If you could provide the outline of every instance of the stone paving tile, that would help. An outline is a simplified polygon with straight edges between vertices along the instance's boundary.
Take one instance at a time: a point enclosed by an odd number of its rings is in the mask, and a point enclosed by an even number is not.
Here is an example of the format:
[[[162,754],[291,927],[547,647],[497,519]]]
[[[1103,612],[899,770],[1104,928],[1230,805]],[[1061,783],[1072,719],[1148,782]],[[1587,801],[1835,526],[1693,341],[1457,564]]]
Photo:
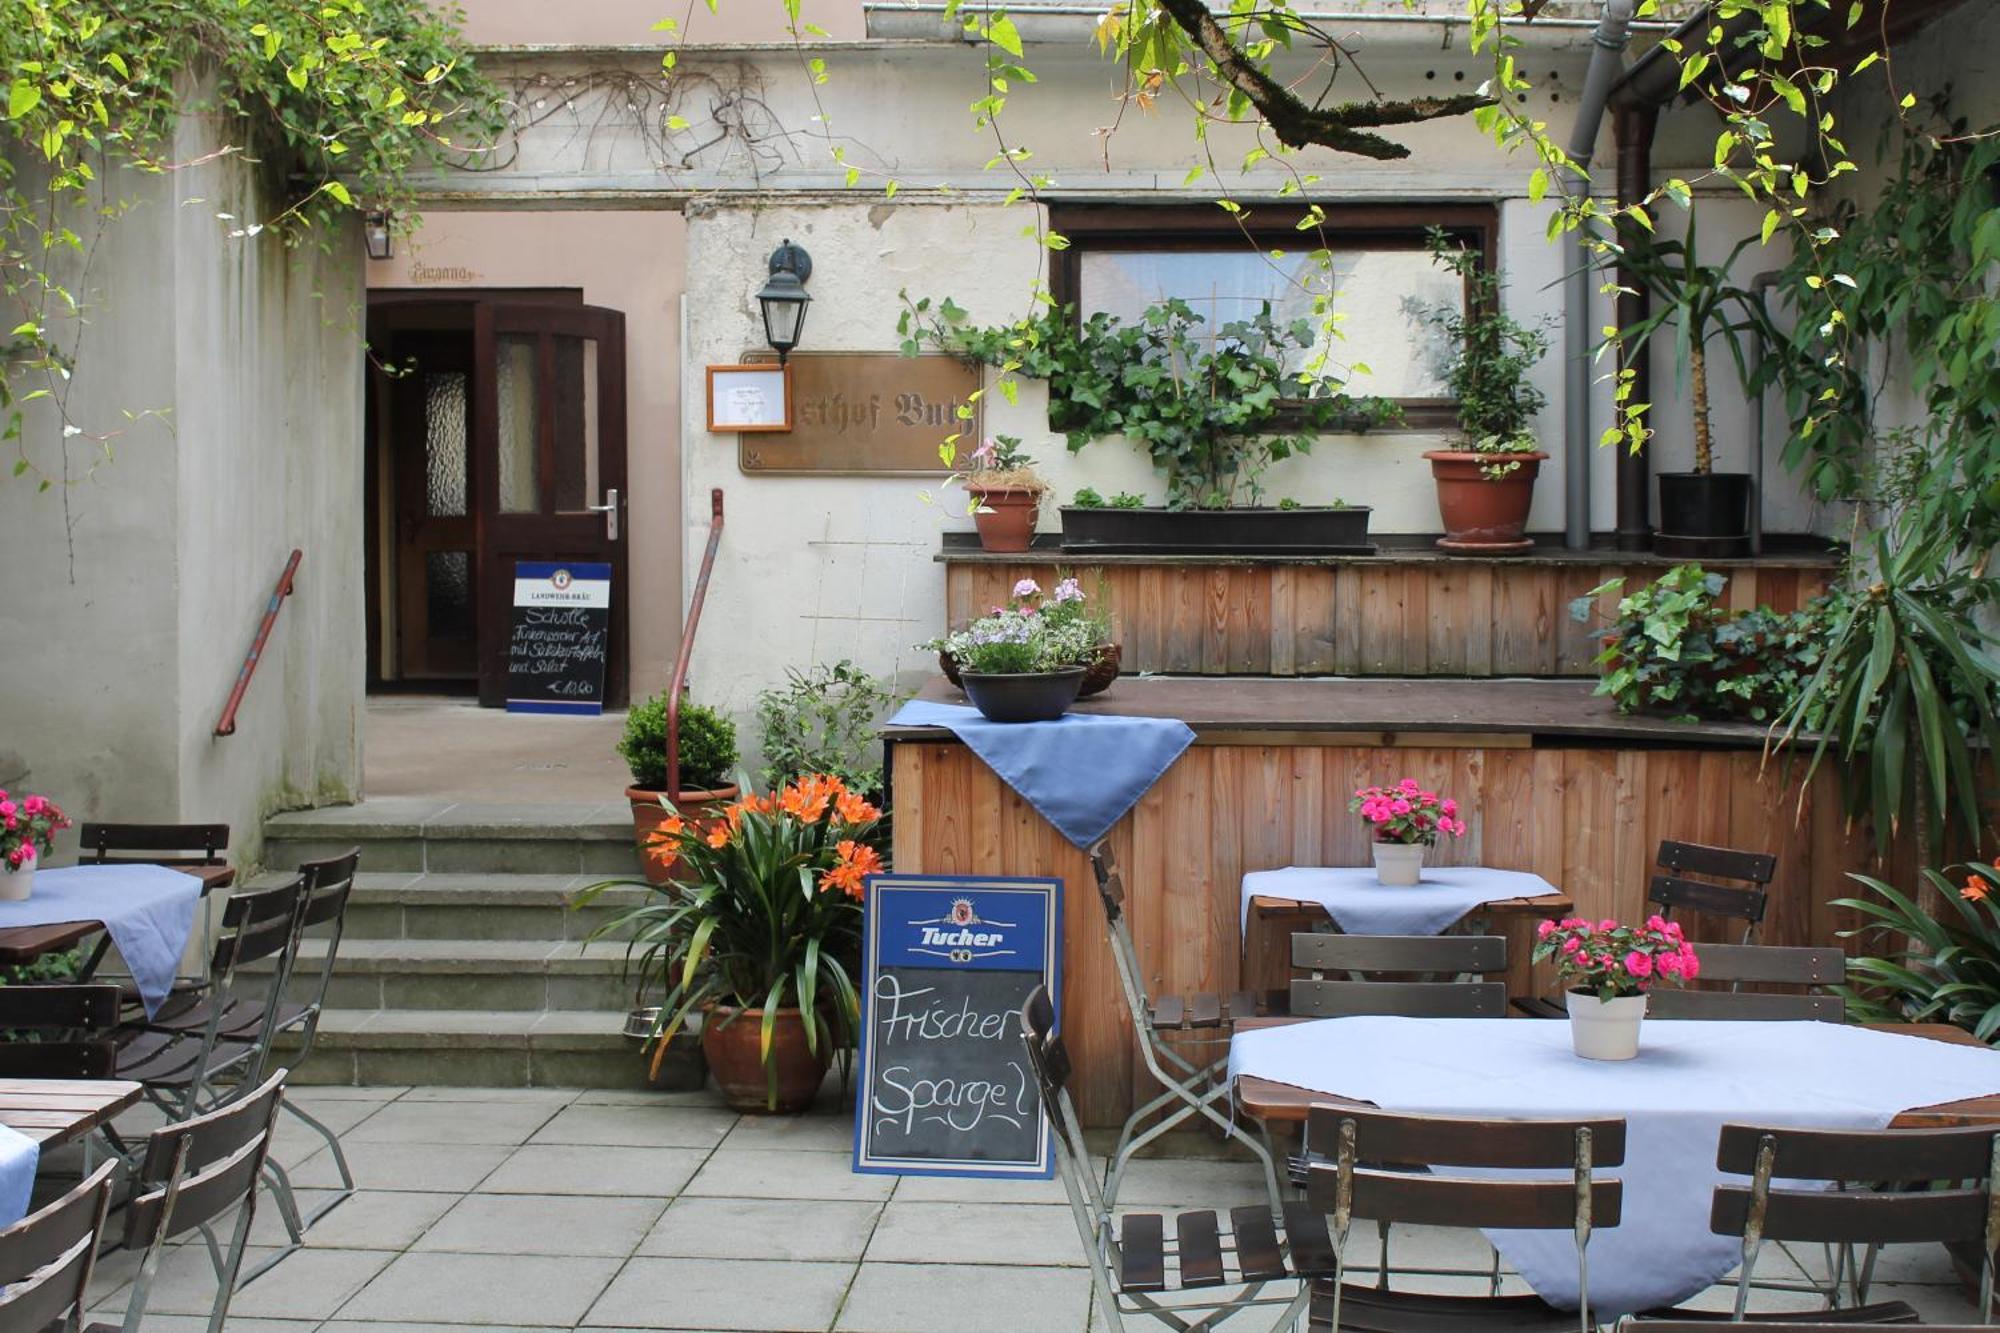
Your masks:
[[[464,1196],[458,1192],[428,1192],[360,1189],[311,1226],[307,1243],[316,1248],[407,1249]],[[259,1205],[252,1232],[252,1244],[282,1245],[286,1233],[278,1209],[263,1197]],[[299,1192],[300,1211],[308,1215],[334,1192],[308,1190]]]
[[[318,1319],[294,1320],[239,1318],[233,1310],[227,1321],[227,1333],[314,1333],[323,1326]],[[206,1333],[209,1321],[205,1315],[181,1315],[149,1314],[143,1322],[144,1333]],[[366,1333],[358,1325],[352,1333]],[[480,1333],[494,1333],[490,1329]]]
[[[688,1092],[658,1092],[634,1089],[585,1089],[576,1095],[575,1104],[581,1106],[597,1105],[692,1106],[722,1108],[724,1104],[718,1091],[709,1086],[701,1090]]]
[[[792,1333],[797,1329],[817,1333],[830,1327],[856,1268],[850,1264],[721,1259],[636,1258],[630,1261],[589,1313],[585,1326],[600,1327],[749,1330],[759,1333]],[[1031,1323],[1016,1325],[1016,1330],[1037,1327]]]
[[[557,1107],[533,1102],[399,1101],[379,1110],[342,1138],[344,1143],[494,1144],[512,1146],[526,1142],[553,1117],[560,1113]]]
[[[712,1148],[730,1134],[739,1117],[725,1110],[694,1107],[620,1106],[567,1106],[537,1130],[529,1140],[532,1144]]]
[[[240,1319],[261,1317],[283,1319],[325,1319],[398,1257],[390,1250],[305,1249],[286,1257],[281,1266],[236,1292],[230,1304],[229,1327],[234,1331]],[[175,1246],[164,1254],[150,1291],[144,1328],[151,1330],[154,1314],[208,1315],[213,1305],[217,1282],[204,1245]],[[122,1317],[131,1291],[128,1285],[93,1309],[93,1315]],[[260,1247],[245,1251],[246,1270],[273,1251]]]
[[[897,1201],[992,1203],[1067,1203],[1067,1195],[1060,1180],[1054,1178],[1035,1180],[993,1180],[956,1177],[911,1175],[898,1178],[894,1196]]]
[[[343,1319],[410,1320],[465,1324],[521,1323],[562,1327],[576,1325],[621,1267],[618,1260],[598,1258],[440,1253],[407,1253],[394,1261],[339,1311]]]
[[[345,1100],[375,1102],[388,1102],[397,1100],[413,1091],[411,1087],[387,1085],[356,1086],[333,1084],[309,1085],[298,1094],[312,1101],[330,1101]],[[293,1095],[288,1089],[288,1096]]]
[[[859,1261],[884,1205],[873,1202],[809,1200],[759,1200],[682,1197],[673,1202],[639,1246],[637,1254],[660,1257],[735,1258],[751,1255],[785,1261]]]
[[[1129,1164],[1119,1185],[1118,1204],[1138,1207],[1187,1209],[1196,1208],[1224,1209],[1241,1204],[1263,1202],[1268,1197],[1257,1167],[1249,1163],[1177,1159],[1140,1159]]]
[[[1082,1269],[1016,1267],[955,1269],[945,1276],[929,1265],[864,1263],[854,1281],[835,1327],[843,1333],[963,1333],[1080,1332],[1086,1328],[1091,1292],[1089,1273]]]
[[[1083,1266],[1087,1260],[1071,1209],[1067,1205],[904,1202],[898,1198],[887,1205],[865,1253],[866,1261],[944,1264],[968,1268],[982,1265]]]
[[[804,1115],[800,1116],[751,1116],[741,1116],[722,1145],[730,1149],[755,1149],[767,1151],[812,1150],[851,1152],[853,1140],[853,1120],[851,1116]]]
[[[612,1151],[599,1147],[560,1145],[530,1145],[517,1150],[477,1187],[480,1193],[596,1195],[619,1194],[665,1200],[681,1191],[710,1155],[699,1149],[656,1148],[622,1148]]]
[[[508,1158],[509,1149],[503,1145],[436,1143],[374,1143],[343,1140],[345,1154],[358,1186],[365,1189],[464,1193],[472,1190]],[[321,1151],[292,1172],[292,1184],[299,1189],[336,1188],[340,1181],[330,1151]]]
[[[703,1197],[885,1200],[893,1192],[896,1176],[853,1174],[850,1154],[808,1151],[772,1153],[723,1149],[717,1150],[687,1186],[684,1193]]]
[[[584,1095],[579,1089],[551,1088],[488,1088],[469,1086],[438,1086],[412,1089],[400,1099],[403,1103],[446,1102],[515,1103],[560,1108],[577,1100]]]
[[[623,1258],[630,1255],[664,1212],[664,1199],[488,1193],[466,1196],[420,1238],[413,1250],[479,1253],[592,1256]]]

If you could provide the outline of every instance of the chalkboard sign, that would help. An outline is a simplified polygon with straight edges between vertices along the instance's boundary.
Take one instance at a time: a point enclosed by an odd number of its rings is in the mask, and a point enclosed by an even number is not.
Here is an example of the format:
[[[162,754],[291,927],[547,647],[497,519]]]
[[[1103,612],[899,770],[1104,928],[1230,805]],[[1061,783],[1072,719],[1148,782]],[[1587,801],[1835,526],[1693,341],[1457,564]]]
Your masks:
[[[1053,1173],[1053,1145],[1020,1037],[1019,1010],[1037,985],[1046,985],[1060,1004],[1061,880],[895,875],[868,880],[864,932],[861,1063],[858,1083],[854,1167],[858,1172],[1045,1178]]]
[[[505,707],[512,712],[597,714],[602,712],[609,634],[611,565],[603,563],[516,562]]]

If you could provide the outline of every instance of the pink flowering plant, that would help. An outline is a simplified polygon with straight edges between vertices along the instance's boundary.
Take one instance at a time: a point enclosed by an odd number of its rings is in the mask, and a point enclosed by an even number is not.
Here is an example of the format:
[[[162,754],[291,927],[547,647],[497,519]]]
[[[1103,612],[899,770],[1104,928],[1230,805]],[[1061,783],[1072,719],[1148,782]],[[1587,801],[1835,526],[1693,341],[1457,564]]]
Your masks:
[[[1108,638],[1108,624],[1090,605],[1076,578],[1065,576],[1047,593],[1032,578],[1023,578],[1014,585],[1007,605],[999,606],[963,630],[919,644],[919,648],[948,654],[960,669],[983,673],[1014,673],[1046,671],[1090,664]]]
[[[1609,918],[1594,922],[1580,917],[1541,921],[1533,957],[1536,962],[1553,960],[1567,990],[1593,993],[1601,1000],[1641,995],[1656,983],[1680,984],[1699,976],[1700,960],[1678,925],[1653,914],[1640,926],[1625,926]]]
[[[39,794],[15,796],[0,788],[0,857],[10,871],[32,867],[42,853],[52,851],[55,833],[70,826],[71,822],[54,802]]]
[[[1414,779],[1406,778],[1391,787],[1365,786],[1354,791],[1348,809],[1359,814],[1372,826],[1373,840],[1379,843],[1432,846],[1440,834],[1463,837],[1467,826],[1458,815],[1458,802],[1425,788]]]

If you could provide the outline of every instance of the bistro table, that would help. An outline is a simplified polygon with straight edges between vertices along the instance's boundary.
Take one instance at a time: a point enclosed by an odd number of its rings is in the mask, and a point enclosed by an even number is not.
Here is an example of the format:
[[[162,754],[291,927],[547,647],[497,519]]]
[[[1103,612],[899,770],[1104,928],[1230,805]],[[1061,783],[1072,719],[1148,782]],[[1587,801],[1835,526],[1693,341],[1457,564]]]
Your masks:
[[[1290,938],[1294,932],[1309,932],[1333,925],[1349,933],[1370,933],[1367,920],[1329,910],[1329,901],[1354,896],[1357,885],[1366,884],[1365,893],[1406,894],[1413,890],[1375,885],[1373,869],[1287,867],[1283,870],[1249,872],[1242,877],[1242,989],[1272,997],[1287,991],[1292,972]],[[1502,935],[1507,939],[1507,967],[1503,977],[1510,997],[1535,995],[1532,956],[1537,921],[1573,914],[1575,901],[1542,878],[1526,872],[1499,871],[1481,867],[1425,867],[1418,892],[1431,885],[1463,891],[1469,902],[1461,917],[1446,929],[1461,925]],[[1483,883],[1491,886],[1484,891],[1506,895],[1478,901]]]
[[[1956,1029],[1934,1026],[1648,1020],[1636,1062],[1586,1062],[1569,1053],[1567,1024],[1369,1017],[1319,1020],[1252,1020],[1237,1027],[1229,1067],[1239,1108],[1273,1127],[1297,1127],[1313,1105],[1350,1101],[1419,1114],[1573,1118],[1616,1114],[1628,1122],[1625,1163],[1606,1172],[1625,1183],[1627,1201],[1621,1226],[1600,1229],[1590,1242],[1592,1307],[1606,1317],[1677,1303],[1722,1279],[1741,1257],[1737,1239],[1712,1235],[1706,1223],[1713,1188],[1725,1179],[1715,1166],[1715,1136],[1725,1122],[1862,1130],[2000,1123],[2000,1055]],[[1488,1237],[1537,1293],[1556,1305],[1576,1305],[1574,1242],[1566,1232],[1498,1231]]]
[[[5,928],[0,928],[0,965],[15,965],[30,962],[46,954],[70,948],[105,929],[102,920],[87,920]],[[227,887],[234,882],[235,870],[230,865],[173,866],[169,868],[195,877],[201,881],[201,893],[204,898],[215,889]]]
[[[116,1080],[59,1080],[24,1078],[0,1078],[0,1124],[38,1142],[45,1151],[76,1140],[139,1102],[143,1090],[139,1083]]]

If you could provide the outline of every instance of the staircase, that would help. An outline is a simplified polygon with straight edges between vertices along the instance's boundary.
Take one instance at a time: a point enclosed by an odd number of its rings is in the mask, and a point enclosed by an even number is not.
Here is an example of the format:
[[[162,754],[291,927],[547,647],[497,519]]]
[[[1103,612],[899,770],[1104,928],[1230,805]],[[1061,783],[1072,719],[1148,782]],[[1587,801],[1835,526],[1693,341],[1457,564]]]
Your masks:
[[[621,1035],[631,995],[620,976],[626,947],[616,940],[584,943],[591,930],[618,910],[643,900],[644,890],[616,888],[582,911],[567,910],[568,899],[584,885],[638,873],[626,805],[512,806],[390,799],[272,817],[265,826],[266,883],[300,862],[361,848],[360,868],[328,1002],[313,1054],[294,1082],[498,1086],[636,1087],[644,1084],[637,1042]],[[298,971],[315,976],[326,943],[306,940]]]

